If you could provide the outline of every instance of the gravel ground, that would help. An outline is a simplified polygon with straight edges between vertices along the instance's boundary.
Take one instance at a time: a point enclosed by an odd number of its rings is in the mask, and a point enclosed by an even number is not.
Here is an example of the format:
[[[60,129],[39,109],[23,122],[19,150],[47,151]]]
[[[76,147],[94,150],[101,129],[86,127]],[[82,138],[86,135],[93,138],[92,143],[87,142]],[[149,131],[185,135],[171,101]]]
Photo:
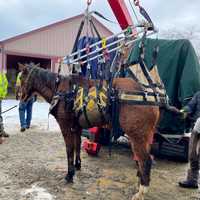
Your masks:
[[[137,190],[136,168],[134,163],[131,159],[132,155],[130,149],[119,146],[114,146],[112,152],[112,156],[109,157],[107,147],[103,147],[100,152],[99,157],[91,157],[82,151],[82,170],[77,172],[73,184],[66,185],[64,181],[67,165],[65,149],[65,145],[58,126],[52,117],[49,118],[49,130],[47,130],[48,120],[48,104],[40,102],[35,104],[34,107],[32,127],[23,133],[19,132],[18,112],[15,108],[4,115],[5,126],[6,130],[11,136],[3,142],[0,146],[0,200],[93,200],[129,200]],[[200,190],[192,190],[182,189],[177,186],[177,182],[185,177],[185,172],[187,168],[187,164],[173,161],[163,160],[156,160],[156,164],[153,166],[151,183],[151,187],[149,192],[146,196],[145,200],[200,200]],[[19,102],[12,100],[7,100],[3,102],[3,111]]]
[[[18,132],[7,139],[0,146],[0,200],[80,200],[84,199],[89,200],[124,200],[131,199],[132,195],[136,192],[137,185],[136,172],[136,168],[134,163],[131,159],[131,154],[130,149],[115,146],[112,151],[112,157],[110,158],[106,147],[102,148],[98,157],[91,157],[82,151],[82,170],[76,174],[73,184],[66,185],[64,179],[67,164],[64,143],[61,134],[57,132],[42,131],[36,126],[23,133]],[[184,173],[188,164],[171,162],[166,160],[156,160],[152,173],[152,179],[150,192],[146,195],[146,200],[200,200],[200,191],[181,189],[177,186],[177,181],[184,177]]]

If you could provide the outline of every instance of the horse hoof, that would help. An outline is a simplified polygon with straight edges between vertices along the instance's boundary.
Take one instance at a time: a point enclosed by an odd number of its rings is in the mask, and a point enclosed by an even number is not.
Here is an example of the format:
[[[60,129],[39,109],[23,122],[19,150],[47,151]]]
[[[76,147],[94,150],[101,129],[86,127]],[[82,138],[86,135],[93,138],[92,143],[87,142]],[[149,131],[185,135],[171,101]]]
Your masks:
[[[81,170],[81,164],[76,164],[75,167],[77,171]]]
[[[139,190],[139,192],[134,195],[132,199],[133,200],[144,200],[144,196],[148,191],[148,186],[140,185]]]
[[[144,196],[139,193],[137,193],[133,196],[132,200],[144,200]]]
[[[66,184],[73,183],[73,176],[69,175],[66,175],[65,178],[65,182]]]
[[[75,166],[76,170],[79,171],[81,170],[81,166]]]

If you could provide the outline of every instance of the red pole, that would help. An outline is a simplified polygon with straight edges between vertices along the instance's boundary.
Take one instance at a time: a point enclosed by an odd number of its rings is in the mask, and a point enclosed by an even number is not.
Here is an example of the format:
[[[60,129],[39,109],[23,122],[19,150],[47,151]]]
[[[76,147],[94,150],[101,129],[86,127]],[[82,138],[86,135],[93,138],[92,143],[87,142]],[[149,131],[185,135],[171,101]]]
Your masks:
[[[114,14],[117,19],[119,24],[122,29],[123,30],[127,28],[128,26],[132,26],[134,25],[130,14],[127,7],[126,6],[125,2],[123,1],[125,0],[108,0],[108,4],[109,3]],[[137,34],[137,33],[136,29],[133,29],[133,33]]]

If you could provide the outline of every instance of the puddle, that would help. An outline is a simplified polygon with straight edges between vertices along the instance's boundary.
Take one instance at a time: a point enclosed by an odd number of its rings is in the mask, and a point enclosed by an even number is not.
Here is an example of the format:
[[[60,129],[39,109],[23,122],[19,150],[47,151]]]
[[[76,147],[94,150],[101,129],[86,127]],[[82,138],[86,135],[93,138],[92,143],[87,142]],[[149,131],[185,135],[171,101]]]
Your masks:
[[[49,193],[48,192],[46,189],[39,187],[35,184],[29,189],[26,189],[20,194],[24,197],[26,197],[26,200],[54,200],[54,197]]]

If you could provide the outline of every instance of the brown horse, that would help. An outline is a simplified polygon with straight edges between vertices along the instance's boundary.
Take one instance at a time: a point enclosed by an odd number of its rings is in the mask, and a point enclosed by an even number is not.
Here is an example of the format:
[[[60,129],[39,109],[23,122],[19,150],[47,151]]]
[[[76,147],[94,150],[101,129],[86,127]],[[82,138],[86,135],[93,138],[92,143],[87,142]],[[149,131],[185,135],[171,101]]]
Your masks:
[[[80,151],[81,149],[81,127],[77,126],[74,130],[74,124],[75,114],[73,111],[73,96],[71,92],[74,84],[84,85],[85,84],[91,85],[92,81],[85,80],[73,75],[68,77],[60,76],[60,80],[59,83],[56,82],[58,75],[43,69],[36,67],[20,65],[22,72],[21,80],[22,90],[22,100],[25,101],[35,92],[41,95],[49,103],[51,103],[56,91],[62,94],[52,113],[59,124],[66,146],[68,165],[68,171],[65,180],[68,182],[72,182],[75,174],[75,169],[80,171],[81,165]],[[135,153],[139,159],[137,162],[138,170],[137,176],[138,175],[140,183],[139,192],[133,196],[132,200],[142,200],[150,183],[150,174],[152,161],[150,155],[150,147],[149,140],[153,136],[159,117],[159,106],[133,105],[122,103],[121,102],[119,115],[120,125],[129,137],[130,141]],[[143,91],[142,87],[135,80],[128,78],[118,78],[113,80],[113,86],[116,90],[132,92],[133,91]]]

